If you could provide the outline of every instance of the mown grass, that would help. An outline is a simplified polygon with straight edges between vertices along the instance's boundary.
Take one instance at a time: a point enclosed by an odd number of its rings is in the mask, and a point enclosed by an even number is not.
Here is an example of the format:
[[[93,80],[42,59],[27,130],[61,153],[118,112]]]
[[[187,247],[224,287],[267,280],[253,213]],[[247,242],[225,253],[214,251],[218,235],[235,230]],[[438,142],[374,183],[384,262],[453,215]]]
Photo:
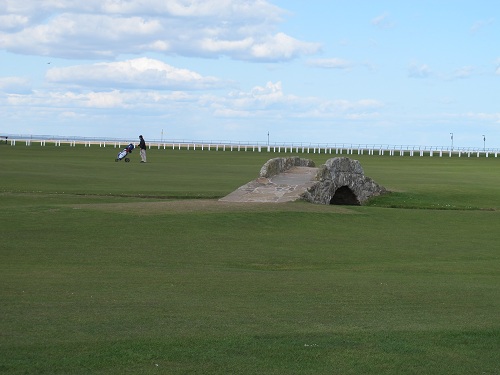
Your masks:
[[[367,175],[397,193],[379,198],[366,207],[315,206],[300,202],[281,205],[226,205],[209,198],[222,196],[257,176],[260,166],[274,154],[202,151],[149,150],[150,164],[115,163],[113,149],[15,147],[0,147],[2,161],[0,193],[1,208],[0,293],[0,372],[11,374],[222,374],[229,373],[252,374],[496,374],[500,372],[500,254],[498,248],[498,159],[359,157]],[[317,163],[325,162],[327,155],[312,155]],[[449,204],[452,209],[436,209],[438,204]]]
[[[360,159],[367,175],[373,177],[377,182],[381,181],[393,193],[373,201],[371,205],[380,205],[390,207],[438,209],[499,209],[498,190],[493,187],[500,185],[500,167],[499,159],[493,158],[459,157],[396,157],[392,156],[381,160],[374,157],[365,157]]]
[[[268,154],[206,151],[193,151],[153,149],[148,151],[149,163],[139,164],[139,154],[134,151],[130,157],[132,161],[128,163],[115,161],[118,150],[111,147],[101,148],[97,146],[89,147],[58,147],[18,146],[11,148],[3,146],[0,150],[8,159],[8,166],[2,170],[4,177],[3,189],[7,191],[22,192],[123,196],[174,198],[208,198],[221,197],[234,188],[234,184],[243,184],[256,177],[259,171],[256,165],[262,164],[268,159]],[[13,152],[16,157],[8,158]]]

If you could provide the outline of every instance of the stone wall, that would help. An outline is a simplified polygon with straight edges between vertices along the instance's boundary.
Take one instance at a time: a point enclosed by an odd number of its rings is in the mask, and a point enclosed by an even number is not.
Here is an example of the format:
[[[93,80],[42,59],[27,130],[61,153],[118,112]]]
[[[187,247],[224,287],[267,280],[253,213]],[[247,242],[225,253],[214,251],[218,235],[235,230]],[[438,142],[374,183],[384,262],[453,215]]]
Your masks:
[[[346,157],[331,158],[323,165],[319,168],[317,176],[318,182],[306,191],[301,198],[313,203],[326,204],[340,204],[363,205],[372,197],[383,194],[388,191],[384,187],[379,185],[370,178],[365,176],[359,161],[350,159]]]
[[[297,157],[290,157],[286,158],[274,158],[267,161],[262,167],[260,171],[259,177],[268,178],[290,169],[295,166],[308,167],[314,167],[315,165],[313,161],[309,159],[305,159]]]

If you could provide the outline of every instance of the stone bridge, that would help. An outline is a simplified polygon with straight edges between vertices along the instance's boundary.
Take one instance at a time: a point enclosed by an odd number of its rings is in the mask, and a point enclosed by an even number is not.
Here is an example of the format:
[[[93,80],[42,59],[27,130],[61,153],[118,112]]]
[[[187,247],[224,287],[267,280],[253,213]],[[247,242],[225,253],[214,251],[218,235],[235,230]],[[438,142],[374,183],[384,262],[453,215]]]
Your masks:
[[[303,193],[301,198],[313,203],[326,204],[349,205],[362,205],[367,202],[370,198],[386,193],[386,189],[378,184],[370,178],[364,175],[364,172],[359,161],[345,157],[331,158],[322,166],[318,170],[316,178],[317,182]]]
[[[379,185],[370,178],[365,176],[359,161],[343,157],[329,159],[322,167],[316,168],[313,161],[296,157],[289,158],[274,158],[265,163],[260,172],[259,178],[244,185],[220,200],[227,202],[272,202],[277,203],[293,201],[301,199],[314,203],[323,204],[352,205],[362,205],[372,197],[385,193],[386,189]]]

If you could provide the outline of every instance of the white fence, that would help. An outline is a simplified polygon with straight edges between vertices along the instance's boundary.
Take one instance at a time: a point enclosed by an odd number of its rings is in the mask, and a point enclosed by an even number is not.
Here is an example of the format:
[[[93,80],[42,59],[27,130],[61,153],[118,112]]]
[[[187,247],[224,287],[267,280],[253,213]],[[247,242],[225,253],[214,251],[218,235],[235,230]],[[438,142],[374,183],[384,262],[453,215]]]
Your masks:
[[[167,140],[169,141],[155,140],[146,143],[149,148],[180,150],[259,152],[286,154],[291,153],[300,154],[324,154],[347,155],[411,156],[450,157],[454,156],[463,157],[493,157],[497,158],[500,153],[500,149],[494,149],[466,147],[432,146],[368,144],[323,144],[301,143],[279,143],[269,144],[262,142],[203,141]],[[138,142],[121,139],[71,138],[34,136],[8,136],[3,139],[12,146],[20,145],[31,146],[54,146],[59,147],[63,145],[73,147],[79,146],[90,147],[109,147],[120,148],[132,143],[137,146]]]

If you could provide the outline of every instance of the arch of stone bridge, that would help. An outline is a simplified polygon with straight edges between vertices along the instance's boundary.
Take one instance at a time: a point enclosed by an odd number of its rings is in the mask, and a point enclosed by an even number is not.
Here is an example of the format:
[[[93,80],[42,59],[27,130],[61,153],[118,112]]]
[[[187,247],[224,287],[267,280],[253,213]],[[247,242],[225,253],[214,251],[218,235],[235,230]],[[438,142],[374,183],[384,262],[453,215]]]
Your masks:
[[[339,157],[330,159],[318,169],[317,182],[306,191],[302,196],[302,198],[313,203],[341,205],[363,205],[372,197],[385,193],[387,190],[365,175],[359,161],[350,159],[345,157]]]
[[[359,200],[356,194],[352,191],[350,187],[344,185],[338,188],[334,193],[330,201],[330,205],[352,205],[359,206],[360,204]]]

